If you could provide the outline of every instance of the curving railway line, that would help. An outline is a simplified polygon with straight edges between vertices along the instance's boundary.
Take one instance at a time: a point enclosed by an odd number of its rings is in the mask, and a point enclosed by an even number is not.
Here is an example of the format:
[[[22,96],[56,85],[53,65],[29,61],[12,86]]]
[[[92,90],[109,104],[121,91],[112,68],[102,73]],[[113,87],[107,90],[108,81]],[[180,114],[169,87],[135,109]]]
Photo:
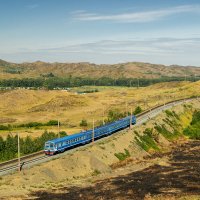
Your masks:
[[[172,101],[165,104],[159,105],[152,108],[137,115],[136,114],[137,119],[137,123],[132,127],[140,125],[145,122],[149,120],[150,118],[154,117],[163,111],[168,109],[174,106],[190,101],[199,97],[194,97],[196,98],[189,98]],[[85,145],[72,149],[71,149],[61,154],[56,155],[49,157],[51,156],[46,156],[43,151],[36,152],[36,153],[24,156],[20,158],[21,164],[21,169],[24,168],[28,168],[34,165],[38,164],[57,158],[67,154],[76,150],[84,148],[86,145]],[[14,159],[6,162],[0,163],[0,176],[2,176],[8,174],[17,170],[18,168],[18,159]],[[106,137],[103,138],[99,140],[102,140],[106,138]],[[91,145],[92,144],[87,144],[87,145]],[[118,133],[121,132],[120,130]],[[109,137],[113,136],[111,135],[112,136],[107,136]]]

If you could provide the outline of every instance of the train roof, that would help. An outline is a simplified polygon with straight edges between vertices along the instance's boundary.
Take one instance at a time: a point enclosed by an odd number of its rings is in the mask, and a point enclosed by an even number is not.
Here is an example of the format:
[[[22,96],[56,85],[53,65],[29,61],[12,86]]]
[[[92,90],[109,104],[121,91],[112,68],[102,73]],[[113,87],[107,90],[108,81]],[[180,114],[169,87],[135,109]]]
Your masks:
[[[81,132],[80,133],[76,133],[72,135],[63,137],[61,138],[57,138],[52,140],[46,141],[49,142],[56,143],[63,142],[63,141],[72,139],[83,136],[87,133],[89,133],[93,130],[91,128],[90,130]],[[99,127],[94,128],[96,129],[103,128],[103,127],[107,127],[112,124],[125,120],[130,119],[130,116],[126,117],[121,119],[107,124]],[[132,117],[135,117],[133,114]]]
[[[91,131],[85,131],[83,132],[78,133],[68,136],[63,137],[61,138],[57,138],[52,140],[46,141],[49,142],[56,143],[66,141],[64,140],[68,140],[83,136],[84,134],[89,132]]]

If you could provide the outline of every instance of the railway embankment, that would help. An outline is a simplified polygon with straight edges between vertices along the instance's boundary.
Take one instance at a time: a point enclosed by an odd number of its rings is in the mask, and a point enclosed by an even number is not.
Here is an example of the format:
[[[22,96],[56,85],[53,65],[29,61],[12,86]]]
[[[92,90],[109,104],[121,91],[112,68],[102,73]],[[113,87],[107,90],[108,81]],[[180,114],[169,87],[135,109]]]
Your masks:
[[[188,137],[183,134],[184,131],[189,125],[192,120],[193,113],[200,108],[200,103],[197,99],[184,104],[178,105],[168,110],[164,111],[157,116],[150,119],[146,122],[137,126],[132,127],[132,129],[127,129],[95,143],[69,153],[57,159],[29,168],[24,169],[20,174],[17,173],[3,177],[0,181],[0,194],[5,197],[12,196],[20,196],[25,197],[30,194],[39,195],[41,191],[54,191],[61,192],[63,187],[68,188],[75,185],[83,186],[92,184],[99,179],[106,179],[112,177],[116,177],[120,175],[126,174],[131,171],[139,171],[155,165],[168,165],[165,159],[165,155],[169,155],[174,148],[180,145],[187,143]]]

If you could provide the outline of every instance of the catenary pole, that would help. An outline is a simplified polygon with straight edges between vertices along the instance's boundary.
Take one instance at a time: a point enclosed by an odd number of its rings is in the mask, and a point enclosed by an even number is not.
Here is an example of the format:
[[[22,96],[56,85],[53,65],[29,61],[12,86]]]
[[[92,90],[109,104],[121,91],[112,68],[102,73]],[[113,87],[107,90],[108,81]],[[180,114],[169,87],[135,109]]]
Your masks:
[[[132,127],[132,107],[131,109],[130,122],[130,130]]]
[[[60,139],[60,121],[58,119],[58,136]]]
[[[105,115],[105,107],[103,105],[103,125],[105,125],[105,119],[104,121]]]
[[[17,133],[18,139],[18,169],[19,173],[21,170],[20,157],[20,140],[19,133]]]
[[[93,125],[92,138],[92,143],[94,143],[94,117],[93,119]]]

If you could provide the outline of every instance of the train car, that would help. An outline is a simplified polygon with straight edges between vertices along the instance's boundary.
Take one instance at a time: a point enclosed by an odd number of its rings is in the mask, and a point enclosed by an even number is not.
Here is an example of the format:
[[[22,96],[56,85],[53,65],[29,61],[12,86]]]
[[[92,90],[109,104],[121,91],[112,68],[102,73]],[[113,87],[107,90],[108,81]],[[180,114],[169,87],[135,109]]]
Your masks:
[[[63,137],[61,138],[57,138],[46,142],[45,144],[44,151],[46,155],[53,155],[60,152],[63,152],[68,149],[79,145],[83,145],[92,141],[93,137],[93,129],[75,134],[68,136]],[[129,125],[130,127],[130,121],[132,118],[132,124],[135,124],[136,122],[136,117],[134,116],[129,116],[127,117],[96,128],[94,130],[94,140],[111,134],[118,131],[128,127]]]

